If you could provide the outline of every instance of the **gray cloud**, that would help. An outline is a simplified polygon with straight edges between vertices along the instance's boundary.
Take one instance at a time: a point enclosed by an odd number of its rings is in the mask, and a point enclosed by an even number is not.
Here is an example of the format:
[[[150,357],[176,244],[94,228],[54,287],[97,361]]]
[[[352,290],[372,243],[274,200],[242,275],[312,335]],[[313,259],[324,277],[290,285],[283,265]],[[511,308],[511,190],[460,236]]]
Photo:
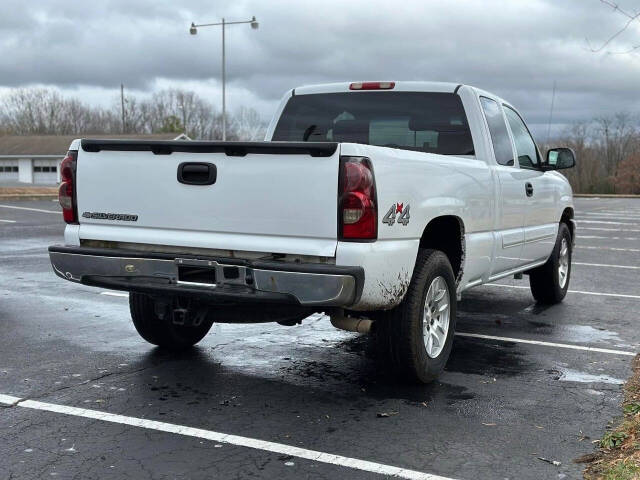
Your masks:
[[[244,1],[214,6],[208,1],[115,0],[91,3],[62,0],[3,1],[3,15],[0,19],[0,86],[15,87],[33,84],[55,85],[65,90],[101,88],[111,93],[121,82],[138,91],[151,91],[163,80],[179,86],[182,82],[211,93],[211,80],[220,76],[220,28],[202,29],[195,38],[187,33],[190,22],[214,22],[224,15],[230,20],[258,17],[261,29],[254,31],[244,24],[227,28],[229,89],[236,99],[260,102],[262,112],[274,107],[283,91],[301,84],[357,79],[438,80],[472,84],[501,95],[519,107],[536,130],[546,129],[552,84],[558,82],[554,123],[564,124],[621,111],[639,112],[640,54],[617,55],[589,52],[586,39],[598,46],[625,24],[626,19],[597,0],[541,0],[522,2],[502,0],[370,2],[280,0]],[[624,50],[640,43],[640,22],[636,22],[607,49]],[[620,5],[633,12],[633,0],[620,1]]]

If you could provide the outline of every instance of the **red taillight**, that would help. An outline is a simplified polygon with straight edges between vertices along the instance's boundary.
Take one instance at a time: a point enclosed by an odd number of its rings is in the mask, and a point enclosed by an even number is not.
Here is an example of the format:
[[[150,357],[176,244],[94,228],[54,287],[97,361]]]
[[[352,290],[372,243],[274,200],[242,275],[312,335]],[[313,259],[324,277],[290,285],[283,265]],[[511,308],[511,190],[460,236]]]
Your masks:
[[[338,201],[339,233],[339,238],[343,240],[375,240],[377,236],[377,215],[375,182],[373,170],[369,159],[365,157],[340,157],[340,164],[339,195]]]
[[[349,89],[352,90],[378,90],[393,89],[395,86],[395,82],[355,82],[350,84]]]
[[[67,223],[78,223],[76,197],[75,199],[76,187],[75,182],[76,170],[77,151],[68,151],[60,166],[61,179],[61,183],[59,187],[59,203],[62,208],[64,221]]]

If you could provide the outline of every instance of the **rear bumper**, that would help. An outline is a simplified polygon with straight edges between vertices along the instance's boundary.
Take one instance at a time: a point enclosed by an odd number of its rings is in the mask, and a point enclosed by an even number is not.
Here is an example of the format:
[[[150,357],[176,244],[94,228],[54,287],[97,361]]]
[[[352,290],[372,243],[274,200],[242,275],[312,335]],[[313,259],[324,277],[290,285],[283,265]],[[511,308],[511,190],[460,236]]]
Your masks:
[[[212,302],[246,302],[298,304],[305,306],[323,306],[346,307],[358,302],[364,283],[364,273],[362,268],[319,264],[298,264],[272,261],[248,260],[156,253],[146,253],[133,251],[61,246],[50,246],[49,253],[54,272],[60,277],[73,282],[112,289],[152,294],[189,296]],[[193,268],[212,271],[213,283],[183,281],[178,269]]]

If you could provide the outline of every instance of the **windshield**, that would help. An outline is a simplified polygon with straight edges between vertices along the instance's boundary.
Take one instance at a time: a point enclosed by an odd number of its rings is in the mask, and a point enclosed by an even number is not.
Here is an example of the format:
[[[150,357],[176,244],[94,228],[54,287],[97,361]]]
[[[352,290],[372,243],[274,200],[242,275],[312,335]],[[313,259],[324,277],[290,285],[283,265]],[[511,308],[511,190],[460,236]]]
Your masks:
[[[397,92],[348,92],[292,96],[286,105],[275,129],[273,141],[284,141],[347,142],[383,146],[448,155],[474,155],[474,148],[465,112],[460,98],[452,93]]]

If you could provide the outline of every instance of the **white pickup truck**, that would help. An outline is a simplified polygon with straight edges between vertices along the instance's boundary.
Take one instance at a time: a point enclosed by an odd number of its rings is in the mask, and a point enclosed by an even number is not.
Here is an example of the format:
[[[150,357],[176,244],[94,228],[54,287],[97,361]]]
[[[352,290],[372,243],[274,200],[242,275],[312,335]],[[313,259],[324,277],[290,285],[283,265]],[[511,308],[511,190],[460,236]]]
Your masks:
[[[412,381],[432,381],[444,368],[452,347],[458,298],[464,290],[510,275],[528,274],[533,295],[539,302],[560,303],[568,289],[575,232],[572,191],[565,177],[555,171],[575,165],[574,153],[568,148],[551,149],[543,159],[517,109],[497,96],[470,86],[428,82],[354,82],[299,87],[286,93],[269,127],[265,142],[75,140],[61,166],[60,201],[67,224],[63,244],[48,248],[55,274],[73,282],[130,292],[130,309],[135,328],[145,340],[168,349],[188,348],[202,339],[214,322],[275,322],[291,326],[314,312],[327,312],[334,326],[348,330],[375,333],[397,369]]]

